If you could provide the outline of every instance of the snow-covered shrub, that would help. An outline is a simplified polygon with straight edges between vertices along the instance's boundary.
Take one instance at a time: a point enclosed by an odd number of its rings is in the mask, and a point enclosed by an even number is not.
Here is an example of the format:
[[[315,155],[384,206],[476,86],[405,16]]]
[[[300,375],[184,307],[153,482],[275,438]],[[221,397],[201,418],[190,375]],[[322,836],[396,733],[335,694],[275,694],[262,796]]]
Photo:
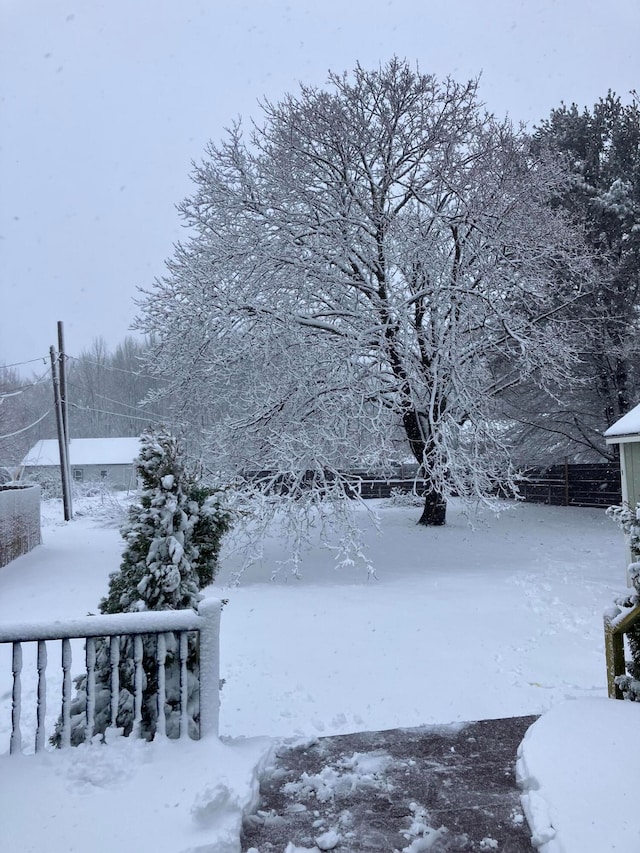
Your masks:
[[[54,470],[41,470],[36,474],[29,474],[21,478],[21,482],[29,484],[38,484],[41,488],[41,496],[43,500],[62,498],[62,493],[61,480],[59,471],[56,467]]]
[[[414,491],[406,491],[400,488],[392,488],[390,492],[389,502],[391,506],[404,507],[421,507],[424,503],[424,497],[418,494]]]
[[[640,503],[633,510],[627,503],[619,506],[612,506],[607,509],[606,514],[614,520],[626,535],[630,549],[634,555],[636,554],[640,555]]]
[[[230,515],[223,505],[219,493],[205,486],[184,468],[180,442],[164,429],[143,432],[136,468],[141,484],[140,499],[129,507],[128,519],[121,530],[126,544],[120,569],[110,576],[108,594],[100,601],[99,611],[104,614],[153,610],[195,609],[201,597],[200,589],[212,582],[215,576],[221,539],[230,522]],[[143,641],[143,682],[142,735],[150,739],[155,731],[157,715],[157,673],[155,636],[146,636]],[[110,723],[110,645],[106,639],[97,641],[95,713],[94,734],[103,734]],[[131,638],[122,637],[121,641],[119,675],[120,690],[117,725],[128,735],[133,726],[134,669]],[[180,695],[179,650],[170,633],[167,638],[166,676],[166,730],[169,737],[178,736]],[[190,735],[197,734],[198,714],[198,664],[196,638],[190,634],[188,650],[188,711]],[[85,674],[76,680],[76,694],[72,702],[71,741],[76,745],[84,740],[86,721],[86,678]],[[59,720],[52,742],[59,746],[62,726]]]
[[[606,512],[620,527],[626,535],[634,562],[630,564],[628,571],[632,589],[615,599],[615,604],[622,609],[635,608],[640,602],[640,535],[640,503],[633,509],[628,505],[610,507]],[[616,678],[616,683],[623,693],[624,697],[633,701],[640,701],[640,621],[625,632],[631,654],[631,659],[626,661],[627,674]]]

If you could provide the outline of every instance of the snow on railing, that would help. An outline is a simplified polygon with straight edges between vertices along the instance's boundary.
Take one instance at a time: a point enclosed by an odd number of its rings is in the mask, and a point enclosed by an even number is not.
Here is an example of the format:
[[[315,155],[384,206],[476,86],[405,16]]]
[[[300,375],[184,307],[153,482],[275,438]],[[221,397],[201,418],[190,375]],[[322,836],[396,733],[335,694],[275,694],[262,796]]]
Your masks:
[[[23,643],[35,643],[37,647],[37,682],[35,752],[41,751],[45,745],[45,720],[47,700],[46,674],[48,662],[47,641],[61,641],[62,686],[60,724],[60,746],[70,745],[71,727],[72,660],[71,639],[85,639],[86,707],[85,739],[89,740],[94,735],[96,690],[95,675],[97,638],[109,638],[110,688],[110,723],[116,729],[119,694],[120,639],[127,637],[133,639],[134,693],[134,717],[132,735],[139,735],[142,716],[143,687],[145,676],[143,669],[143,636],[156,635],[157,695],[158,716],[155,733],[164,737],[166,687],[165,680],[166,636],[175,633],[179,650],[180,688],[180,738],[188,737],[187,694],[187,670],[188,634],[196,631],[199,641],[199,732],[201,738],[210,734],[217,735],[219,718],[219,636],[221,601],[206,598],[199,605],[198,610],[158,611],[89,616],[71,620],[33,623],[23,622],[0,626],[0,644],[12,643],[12,668],[13,676],[10,753],[22,753],[22,735],[21,731],[22,697]]]
[[[623,692],[616,680],[626,672],[624,642],[624,634],[637,624],[640,620],[640,604],[630,608],[621,608],[615,605],[604,612],[605,651],[607,674],[608,694],[609,698],[623,699]]]

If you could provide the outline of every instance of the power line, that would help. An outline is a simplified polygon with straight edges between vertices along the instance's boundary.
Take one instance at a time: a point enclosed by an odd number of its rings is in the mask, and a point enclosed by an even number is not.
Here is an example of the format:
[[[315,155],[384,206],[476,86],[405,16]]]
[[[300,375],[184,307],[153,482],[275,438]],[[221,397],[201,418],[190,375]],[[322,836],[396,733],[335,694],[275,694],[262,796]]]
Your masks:
[[[109,365],[86,358],[84,356],[78,357],[67,355],[67,357],[75,361],[92,365],[107,370],[123,373],[140,378],[151,379],[155,381],[160,381],[158,377],[152,375],[141,371],[134,371]]]
[[[22,366],[40,361],[46,364],[47,362],[46,357],[42,357],[16,363],[0,365],[0,370],[2,369]]]
[[[95,396],[122,407],[136,411],[144,410],[144,406],[140,405],[134,406],[125,403],[116,399],[110,398],[104,395],[100,394],[96,392]],[[149,410],[148,414],[157,417],[160,421],[164,421],[164,416],[158,413]]]
[[[169,421],[166,419],[162,419],[162,421],[155,420],[148,418],[133,415],[126,413],[120,413],[97,409],[98,408],[81,405],[69,401],[67,404],[80,411],[92,412],[111,416],[143,421],[147,423],[155,424],[162,422],[174,426],[184,426],[184,424]]]
[[[76,392],[83,393],[92,397],[97,397],[105,400],[118,406],[138,412],[148,412],[149,415],[158,419],[158,422],[166,422],[166,417],[160,413],[146,410],[142,404],[131,405],[119,400],[104,395],[92,390],[83,383],[69,382],[68,385],[71,390]],[[100,410],[81,404],[73,404],[77,408],[83,408],[89,411],[99,412]],[[126,413],[114,413],[125,417],[131,417]]]
[[[0,392],[0,400],[5,397],[14,396],[20,394],[25,390],[35,387],[49,378],[50,372],[50,368],[46,368],[48,369],[38,378],[33,382],[14,388],[6,392]]]
[[[50,408],[46,413],[37,420],[28,426],[9,434],[0,435],[0,440],[16,436],[32,428],[38,424],[43,420],[51,413],[52,409]]]

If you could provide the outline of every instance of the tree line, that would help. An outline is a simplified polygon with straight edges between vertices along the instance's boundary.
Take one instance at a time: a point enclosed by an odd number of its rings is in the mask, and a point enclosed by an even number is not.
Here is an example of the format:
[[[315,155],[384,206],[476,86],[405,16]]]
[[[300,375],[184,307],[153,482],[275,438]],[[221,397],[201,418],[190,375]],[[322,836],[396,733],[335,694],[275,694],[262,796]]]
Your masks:
[[[80,438],[138,436],[146,426],[168,418],[167,401],[153,399],[163,387],[163,381],[150,373],[145,362],[150,342],[128,337],[111,352],[103,339],[98,338],[77,357],[67,357],[66,365],[68,409],[71,436]],[[0,368],[0,466],[15,467],[38,440],[56,438],[56,426],[50,364],[47,358],[29,379],[21,376],[15,368]]]
[[[513,442],[520,448],[519,459],[530,464],[554,462],[565,456],[572,461],[615,461],[615,449],[604,445],[601,434],[640,400],[638,319],[640,306],[640,109],[636,94],[627,106],[611,91],[590,109],[563,105],[538,125],[531,140],[534,152],[546,148],[561,159],[569,175],[568,186],[551,203],[562,207],[581,231],[591,256],[591,275],[567,327],[567,346],[573,346],[576,356],[571,375],[557,390],[537,389],[531,382],[521,391],[505,394],[505,412],[516,425]]]

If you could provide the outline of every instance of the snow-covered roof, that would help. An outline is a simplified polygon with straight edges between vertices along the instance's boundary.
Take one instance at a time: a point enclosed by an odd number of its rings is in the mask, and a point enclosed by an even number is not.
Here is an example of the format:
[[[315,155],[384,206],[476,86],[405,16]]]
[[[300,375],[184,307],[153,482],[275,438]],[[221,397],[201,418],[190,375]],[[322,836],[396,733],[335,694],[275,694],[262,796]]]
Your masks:
[[[608,443],[616,443],[622,441],[625,437],[637,435],[640,441],[640,403],[605,431],[604,436]]]
[[[136,437],[124,437],[120,438],[73,438],[70,442],[70,464],[75,466],[92,465],[104,465],[131,464],[138,455],[140,450],[140,439]],[[39,440],[22,460],[22,466],[59,466],[59,452],[58,441],[54,439]]]

